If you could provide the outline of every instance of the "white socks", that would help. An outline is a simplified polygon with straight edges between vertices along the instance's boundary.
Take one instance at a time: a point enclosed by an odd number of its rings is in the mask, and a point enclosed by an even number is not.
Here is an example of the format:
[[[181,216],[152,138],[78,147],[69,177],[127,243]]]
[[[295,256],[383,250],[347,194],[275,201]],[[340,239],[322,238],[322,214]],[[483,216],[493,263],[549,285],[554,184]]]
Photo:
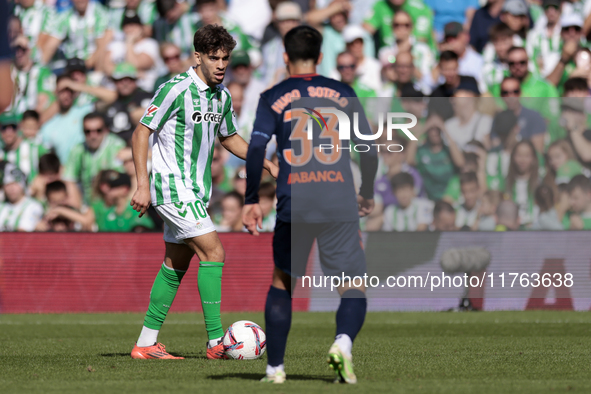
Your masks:
[[[148,328],[144,326],[143,327],[140,336],[137,342],[137,346],[140,347],[145,347],[152,346],[156,344],[159,331],[160,330],[156,330]]]
[[[159,335],[159,330],[151,329],[143,326],[140,336],[137,342],[137,347],[146,347],[155,345],[157,341],[158,333]],[[208,347],[211,348],[217,346],[222,338],[222,337],[208,341]]]
[[[284,371],[284,364],[282,364],[280,365],[275,367],[268,365],[267,364],[266,370],[266,374],[269,375],[273,375],[278,371]]]
[[[211,340],[208,341],[208,347],[211,348],[212,348],[218,345],[222,339],[222,337],[219,338]]]
[[[352,341],[350,337],[346,334],[340,334],[336,336],[335,341],[339,346],[340,348],[346,355],[351,356],[352,346]]]

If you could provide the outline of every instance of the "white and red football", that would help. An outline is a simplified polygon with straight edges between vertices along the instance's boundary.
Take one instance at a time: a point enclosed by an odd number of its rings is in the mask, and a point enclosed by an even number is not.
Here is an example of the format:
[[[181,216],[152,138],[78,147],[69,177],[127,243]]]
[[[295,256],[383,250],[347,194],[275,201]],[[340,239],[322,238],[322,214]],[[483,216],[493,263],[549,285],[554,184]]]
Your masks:
[[[230,358],[244,360],[250,360],[259,358],[264,354],[266,347],[266,335],[259,325],[250,321],[243,320],[234,323],[230,326],[224,335],[223,340],[223,345],[226,353]]]

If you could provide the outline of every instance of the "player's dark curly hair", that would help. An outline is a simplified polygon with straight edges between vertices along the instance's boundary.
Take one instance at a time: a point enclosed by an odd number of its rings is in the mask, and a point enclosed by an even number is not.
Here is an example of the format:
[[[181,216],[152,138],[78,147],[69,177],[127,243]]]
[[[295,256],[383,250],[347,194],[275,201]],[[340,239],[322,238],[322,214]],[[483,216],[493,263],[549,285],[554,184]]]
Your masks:
[[[195,51],[208,55],[216,52],[221,49],[229,54],[236,47],[236,42],[224,27],[217,25],[207,25],[197,30],[194,36],[194,45]]]

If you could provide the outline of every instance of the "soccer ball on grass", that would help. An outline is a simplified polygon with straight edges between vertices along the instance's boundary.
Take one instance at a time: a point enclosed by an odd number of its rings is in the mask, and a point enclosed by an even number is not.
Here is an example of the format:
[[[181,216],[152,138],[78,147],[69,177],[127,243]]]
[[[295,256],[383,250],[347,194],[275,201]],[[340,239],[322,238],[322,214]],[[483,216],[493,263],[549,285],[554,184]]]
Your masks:
[[[266,347],[266,336],[260,326],[255,323],[250,321],[243,320],[234,323],[230,326],[224,335],[223,340],[223,345],[226,353],[230,358],[243,360],[250,360],[259,358],[264,354]]]

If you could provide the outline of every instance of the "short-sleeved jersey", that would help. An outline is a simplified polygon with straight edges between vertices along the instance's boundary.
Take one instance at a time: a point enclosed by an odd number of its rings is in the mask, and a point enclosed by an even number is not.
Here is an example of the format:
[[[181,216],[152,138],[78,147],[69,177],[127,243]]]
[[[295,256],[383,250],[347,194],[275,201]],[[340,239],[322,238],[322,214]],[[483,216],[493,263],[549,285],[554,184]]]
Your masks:
[[[83,199],[86,204],[90,203],[92,196],[92,191],[93,181],[96,175],[102,170],[112,169],[119,171],[123,171],[123,166],[120,160],[117,159],[117,155],[125,146],[125,142],[120,138],[113,134],[108,133],[104,138],[101,144],[97,150],[93,152],[88,149],[85,143],[79,144],[72,148],[65,166],[63,178],[68,181],[80,184],[83,192]]]
[[[96,40],[102,37],[108,27],[109,21],[108,10],[98,2],[89,2],[84,15],[80,15],[76,10],[72,9],[62,13],[57,17],[55,23],[51,24],[49,34],[63,41],[63,48],[66,58],[70,58],[77,57],[83,59],[88,59],[96,50]]]
[[[212,190],[211,164],[216,136],[227,137],[237,132],[236,116],[233,110],[230,92],[221,84],[212,88],[199,78],[194,69],[190,68],[187,72],[178,75],[159,87],[140,121],[144,125],[155,132],[152,145],[152,169],[151,196],[153,205],[200,200],[207,206]]]
[[[351,171],[349,151],[341,149],[338,155],[322,153],[318,148],[320,143],[347,146],[349,141],[339,141],[338,130],[331,125],[329,131],[324,127],[321,137],[319,128],[315,125],[312,142],[295,130],[299,124],[305,124],[308,119],[301,106],[293,105],[291,99],[295,97],[315,97],[321,107],[331,107],[350,114],[354,111],[359,113],[359,130],[365,134],[364,130],[369,130],[369,125],[361,106],[355,98],[355,93],[351,87],[338,81],[314,74],[291,77],[261,94],[250,144],[267,143],[274,134],[277,141],[277,154],[279,162],[279,175],[277,179],[277,215],[280,220],[286,222],[337,222],[358,220],[356,194]],[[256,191],[251,185],[247,185],[246,203],[251,203]],[[352,131],[353,142],[359,142]],[[294,129],[292,134],[292,121]]]

